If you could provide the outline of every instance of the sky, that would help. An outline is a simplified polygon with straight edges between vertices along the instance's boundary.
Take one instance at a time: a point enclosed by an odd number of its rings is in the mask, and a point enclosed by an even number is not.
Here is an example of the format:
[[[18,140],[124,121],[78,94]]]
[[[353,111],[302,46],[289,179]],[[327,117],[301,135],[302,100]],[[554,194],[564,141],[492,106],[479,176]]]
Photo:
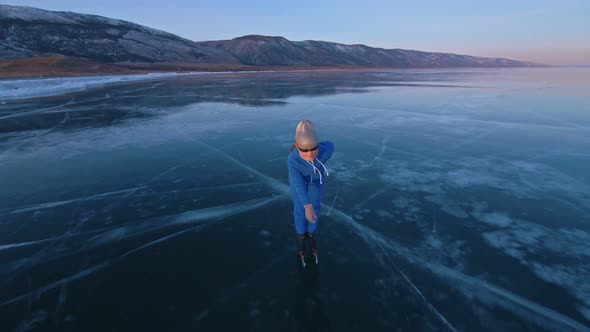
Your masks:
[[[281,36],[293,41],[308,40],[319,40],[350,44],[363,44],[373,47],[410,49],[423,51],[452,53],[491,57],[500,57],[558,65],[590,65],[590,0],[469,0],[416,0],[412,1],[390,0],[379,1],[375,0],[291,0],[287,1],[267,0],[217,0],[213,1],[185,0],[99,0],[91,1],[69,0],[0,0],[2,4],[37,7],[42,9],[93,14],[129,21],[172,33],[191,40],[197,41],[229,39],[250,34]]]

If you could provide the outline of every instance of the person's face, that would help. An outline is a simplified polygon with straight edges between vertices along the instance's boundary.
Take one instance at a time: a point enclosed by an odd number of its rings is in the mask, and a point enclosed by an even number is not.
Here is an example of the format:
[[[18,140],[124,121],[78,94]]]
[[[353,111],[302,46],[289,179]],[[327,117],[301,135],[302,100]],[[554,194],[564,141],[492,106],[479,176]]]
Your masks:
[[[318,153],[318,147],[316,144],[315,148],[309,149],[301,149],[298,147],[297,147],[299,154],[300,155],[302,159],[309,161],[313,161],[316,157]]]

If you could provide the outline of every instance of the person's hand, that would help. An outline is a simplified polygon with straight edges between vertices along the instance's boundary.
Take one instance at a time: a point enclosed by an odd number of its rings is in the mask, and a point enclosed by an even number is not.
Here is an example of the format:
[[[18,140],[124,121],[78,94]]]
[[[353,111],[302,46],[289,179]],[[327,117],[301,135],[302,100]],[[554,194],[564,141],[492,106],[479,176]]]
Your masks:
[[[317,217],[313,209],[313,208],[312,204],[306,204],[305,206],[304,204],[305,211],[305,215],[308,222],[315,223],[317,218]]]

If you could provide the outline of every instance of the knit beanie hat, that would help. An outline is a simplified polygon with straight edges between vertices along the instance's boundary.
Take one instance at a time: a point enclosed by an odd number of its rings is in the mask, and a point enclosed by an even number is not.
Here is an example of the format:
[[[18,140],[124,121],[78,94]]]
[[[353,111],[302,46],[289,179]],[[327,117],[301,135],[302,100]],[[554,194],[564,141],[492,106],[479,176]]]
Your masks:
[[[295,142],[298,147],[302,149],[311,149],[317,146],[318,142],[316,134],[315,127],[309,120],[303,120],[299,122],[296,128],[295,137]]]

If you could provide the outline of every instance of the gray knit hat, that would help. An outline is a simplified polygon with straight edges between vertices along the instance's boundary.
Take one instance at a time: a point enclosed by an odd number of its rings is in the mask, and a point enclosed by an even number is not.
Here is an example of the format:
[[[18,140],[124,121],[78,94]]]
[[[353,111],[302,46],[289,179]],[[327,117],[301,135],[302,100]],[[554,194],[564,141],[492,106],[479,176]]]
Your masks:
[[[299,122],[296,128],[295,137],[295,142],[298,147],[302,149],[311,149],[317,146],[318,142],[315,127],[309,120],[303,120]]]

